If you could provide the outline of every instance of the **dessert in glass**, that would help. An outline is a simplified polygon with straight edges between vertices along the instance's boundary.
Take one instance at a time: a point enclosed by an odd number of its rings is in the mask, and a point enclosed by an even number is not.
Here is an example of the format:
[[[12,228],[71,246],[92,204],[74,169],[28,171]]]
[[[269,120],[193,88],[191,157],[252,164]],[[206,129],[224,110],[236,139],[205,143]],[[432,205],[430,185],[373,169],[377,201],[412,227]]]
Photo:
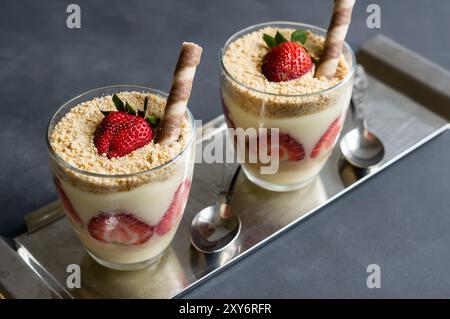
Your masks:
[[[50,163],[55,185],[67,216],[76,234],[90,255],[99,263],[112,269],[127,270],[142,268],[157,260],[172,241],[184,212],[189,193],[194,164],[194,124],[192,115],[186,108],[181,125],[178,139],[168,145],[163,145],[154,141],[154,136],[164,115],[167,95],[154,89],[134,86],[111,86],[87,92],[65,103],[50,120],[47,133],[47,143]]]
[[[341,131],[351,96],[355,58],[353,52],[346,42],[343,46],[336,71],[332,77],[314,77],[325,42],[326,31],[315,26],[298,23],[284,22],[270,22],[249,27],[233,35],[225,44],[220,56],[221,72],[220,76],[223,111],[229,127],[246,129],[251,128],[258,128],[278,129],[279,140],[277,149],[279,160],[278,172],[271,174],[260,173],[263,165],[260,161],[250,162],[247,155],[255,149],[249,148],[249,138],[245,139],[245,158],[240,158],[246,176],[257,185],[272,191],[289,191],[301,188],[307,185],[317,176],[329,157]]]

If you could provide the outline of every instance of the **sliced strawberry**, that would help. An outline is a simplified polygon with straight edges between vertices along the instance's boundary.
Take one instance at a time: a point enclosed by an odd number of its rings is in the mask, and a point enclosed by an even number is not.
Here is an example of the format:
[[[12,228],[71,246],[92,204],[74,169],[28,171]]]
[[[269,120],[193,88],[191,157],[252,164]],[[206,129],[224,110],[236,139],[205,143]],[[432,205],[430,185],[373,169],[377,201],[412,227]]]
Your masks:
[[[320,154],[322,150],[326,150],[333,146],[334,143],[339,133],[341,127],[340,118],[341,117],[337,117],[331,124],[328,128],[327,130],[316,144],[313,149],[310,156],[311,158],[315,158]]]
[[[111,243],[125,245],[139,245],[148,241],[153,236],[153,227],[149,225],[132,214],[130,213],[120,212],[122,213],[102,213],[92,218],[89,223],[88,230],[92,237],[104,243]]]
[[[191,184],[190,180],[186,180],[179,185],[171,202],[168,209],[161,220],[155,228],[155,232],[160,236],[162,236],[168,232],[177,224],[181,217],[183,213],[184,207],[187,201]]]
[[[83,227],[83,222],[79,215],[74,208],[72,204],[64,191],[62,187],[61,182],[57,177],[54,177],[53,179],[56,187],[57,192],[62,202],[64,208],[70,218],[78,225],[82,227]]]
[[[305,151],[303,146],[293,137],[286,133],[279,133],[279,142],[278,147],[273,146],[274,150],[278,149],[279,155],[279,161],[282,162],[300,161],[304,159],[305,155]],[[270,132],[267,136],[267,146],[268,150],[266,152],[269,156],[271,153],[271,148],[272,150],[271,141],[271,137]],[[260,145],[260,137],[258,137],[258,144],[256,148],[254,148],[257,152]]]
[[[305,155],[305,151],[302,145],[294,138],[287,134],[281,133],[279,136],[279,157],[280,161],[299,161],[304,159]]]

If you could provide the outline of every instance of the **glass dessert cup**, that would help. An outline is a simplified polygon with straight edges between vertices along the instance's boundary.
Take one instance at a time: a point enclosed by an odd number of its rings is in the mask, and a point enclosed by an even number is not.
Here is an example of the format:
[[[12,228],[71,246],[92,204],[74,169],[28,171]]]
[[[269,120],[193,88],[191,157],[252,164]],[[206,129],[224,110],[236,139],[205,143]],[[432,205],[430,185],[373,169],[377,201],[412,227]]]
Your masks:
[[[127,86],[114,86],[97,89],[87,92],[65,103],[54,115],[49,122],[46,138],[50,165],[55,185],[66,215],[75,233],[93,259],[104,266],[119,270],[131,270],[143,268],[158,260],[173,239],[183,215],[189,192],[193,173],[195,152],[194,133],[194,122],[192,114],[187,109],[186,116],[191,128],[189,139],[181,153],[164,164],[148,170],[126,175],[111,175],[94,173],[76,168],[56,154],[51,145],[51,134],[57,124],[73,107],[97,97],[105,96],[124,91],[137,91],[156,95],[167,99],[167,94],[149,88],[125,85]],[[119,243],[104,237],[105,229],[109,232],[119,233],[127,241]],[[102,235],[95,227],[102,224]]]
[[[327,31],[311,25],[288,22],[269,22],[249,27],[238,32],[229,38],[220,53],[220,64],[221,68],[220,79],[223,111],[229,128],[256,129],[263,128],[278,129],[280,147],[285,143],[289,148],[294,142],[300,144],[301,150],[297,152],[295,159],[287,158],[280,153],[278,169],[275,173],[262,173],[262,163],[249,161],[249,138],[246,136],[245,149],[245,158],[238,158],[248,179],[259,186],[272,191],[292,191],[306,186],[318,175],[329,157],[334,147],[342,129],[352,92],[354,67],[356,63],[354,54],[349,45],[345,43],[342,52],[348,71],[343,79],[325,89],[305,94],[283,94],[269,93],[256,89],[237,80],[228,70],[224,61],[225,54],[230,45],[235,41],[250,33],[269,27],[280,29],[299,29],[308,30],[317,35],[325,37]],[[238,140],[233,139],[235,146],[239,144]]]

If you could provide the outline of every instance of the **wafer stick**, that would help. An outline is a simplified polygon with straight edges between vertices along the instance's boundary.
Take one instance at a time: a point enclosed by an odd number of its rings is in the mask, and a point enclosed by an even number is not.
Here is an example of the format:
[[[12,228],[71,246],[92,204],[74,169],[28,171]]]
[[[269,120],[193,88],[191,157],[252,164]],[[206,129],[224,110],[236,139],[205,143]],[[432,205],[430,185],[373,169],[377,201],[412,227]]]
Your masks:
[[[202,51],[202,47],[190,42],[183,42],[180,53],[173,77],[172,84],[165,108],[164,115],[159,131],[156,137],[156,142],[164,145],[168,145],[175,141],[179,138],[180,131],[188,100],[191,92],[193,80],[195,75],[196,67],[200,62]]]
[[[315,76],[317,78],[324,76],[328,78],[332,78],[336,71],[339,61],[342,49],[351,19],[351,16],[355,0],[336,0],[334,6],[333,13],[327,33],[324,49],[320,58],[318,67]]]

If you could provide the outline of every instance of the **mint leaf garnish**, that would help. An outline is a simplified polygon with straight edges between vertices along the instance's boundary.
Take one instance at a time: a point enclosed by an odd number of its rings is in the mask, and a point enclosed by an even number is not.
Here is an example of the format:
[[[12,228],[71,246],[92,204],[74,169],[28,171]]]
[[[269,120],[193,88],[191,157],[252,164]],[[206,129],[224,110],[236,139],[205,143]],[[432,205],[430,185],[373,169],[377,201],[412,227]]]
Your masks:
[[[271,48],[277,45],[277,43],[273,37],[267,34],[263,34],[263,39],[269,47],[270,48]]]
[[[307,32],[304,30],[299,29],[295,31],[291,34],[291,41],[293,41],[301,43],[302,45],[305,44],[307,36]]]
[[[152,128],[156,128],[160,122],[160,118],[155,117],[157,116],[151,115],[150,116],[146,116],[145,118],[149,124]]]
[[[125,106],[122,100],[115,94],[113,94],[112,99],[115,105],[117,110],[120,111],[126,111],[125,108]]]
[[[274,39],[275,39],[275,40],[277,44],[277,45],[282,43],[284,42],[288,42],[288,41],[278,30],[277,32]]]

